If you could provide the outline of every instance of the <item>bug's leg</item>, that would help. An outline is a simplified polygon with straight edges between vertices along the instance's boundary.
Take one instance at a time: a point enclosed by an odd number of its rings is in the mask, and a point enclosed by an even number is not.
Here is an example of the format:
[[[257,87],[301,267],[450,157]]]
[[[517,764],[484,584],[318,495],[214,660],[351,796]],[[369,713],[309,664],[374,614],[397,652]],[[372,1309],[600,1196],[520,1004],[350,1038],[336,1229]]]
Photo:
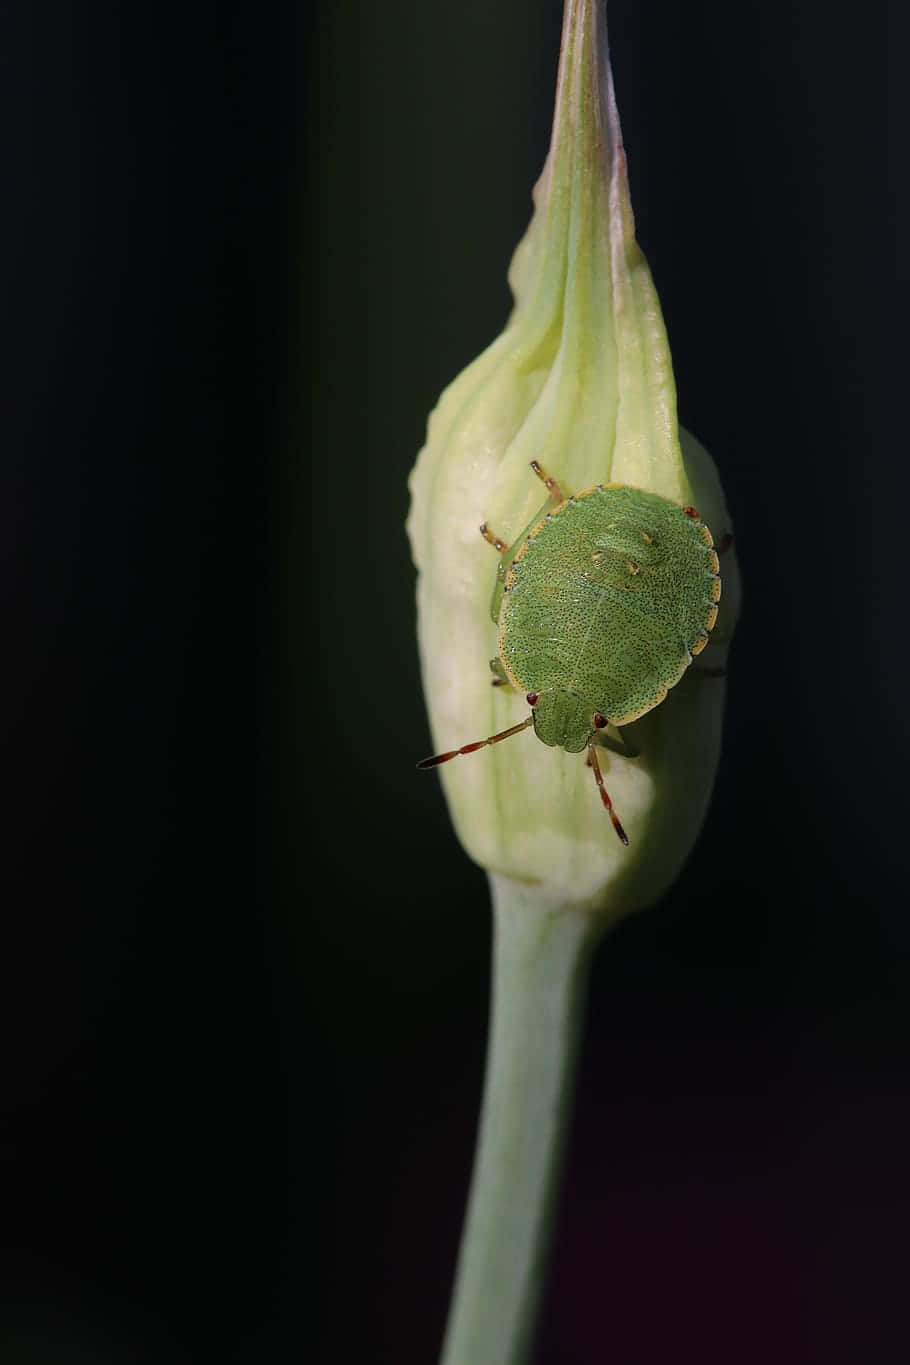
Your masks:
[[[538,523],[565,499],[558,483],[544,471],[537,461],[532,461],[531,466],[540,479],[545,483],[548,491],[548,499],[534,515],[519,535],[509,545],[492,531],[487,523],[483,522],[479,528],[484,539],[495,548],[502,557],[497,570],[497,575],[490,607],[490,615],[494,623],[498,622],[507,575],[511,563]]]
[[[489,664],[491,671],[494,675],[491,681],[493,686],[507,686],[512,687],[513,683],[506,672],[504,666],[499,658],[497,657],[490,660]]]
[[[493,596],[490,607],[490,613],[492,621],[497,622],[504,588],[507,566],[511,559],[513,547],[511,547],[491,530],[485,521],[479,528],[482,536],[502,557],[497,568],[497,572]],[[498,679],[493,679],[493,686],[501,685]]]
[[[565,500],[565,496],[556,480],[545,471],[536,459],[530,462],[530,467],[537,476],[544,483],[553,502],[558,504]]]
[[[479,741],[473,742],[455,750],[431,756],[419,762],[416,767],[421,770],[429,769],[462,754],[469,754],[481,748],[501,741],[525,729],[533,724],[533,715],[527,718],[522,722],[505,730]]]
[[[629,840],[615,812],[610,798],[604,786],[603,778],[597,758],[595,742],[591,740],[588,745],[589,759],[602,801],[609,814],[615,830],[622,843],[628,847]]]
[[[480,532],[484,539],[496,549],[498,553],[505,554],[508,550],[508,545],[492,531],[485,521],[479,528]]]

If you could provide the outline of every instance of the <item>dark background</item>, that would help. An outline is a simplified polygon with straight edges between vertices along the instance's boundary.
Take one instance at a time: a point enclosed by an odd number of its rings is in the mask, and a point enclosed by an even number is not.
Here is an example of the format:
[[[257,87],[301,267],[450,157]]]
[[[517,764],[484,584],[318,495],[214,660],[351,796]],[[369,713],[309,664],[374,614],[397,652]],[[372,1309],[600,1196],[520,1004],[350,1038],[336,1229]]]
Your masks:
[[[4,8],[3,490],[5,882],[0,913],[3,1031],[0,1113],[0,1362],[185,1365],[224,1359],[431,1362],[439,1347],[471,1161],[485,1039],[489,925],[485,880],[456,846],[436,783],[412,771],[430,744],[418,686],[404,484],[440,389],[500,330],[510,305],[504,276],[546,151],[558,49],[558,3],[440,3],[117,7],[92,0]],[[872,2],[845,20],[823,4],[611,3],[611,43],[639,232],[662,297],[684,420],[717,457],[733,514],[747,597],[732,664],[726,744],[713,809],[685,873],[661,906],[616,930],[594,964],[572,1137],[536,1365],[642,1365],[673,1358],[764,1363],[902,1361],[910,1124],[906,795],[907,258],[905,13]]]

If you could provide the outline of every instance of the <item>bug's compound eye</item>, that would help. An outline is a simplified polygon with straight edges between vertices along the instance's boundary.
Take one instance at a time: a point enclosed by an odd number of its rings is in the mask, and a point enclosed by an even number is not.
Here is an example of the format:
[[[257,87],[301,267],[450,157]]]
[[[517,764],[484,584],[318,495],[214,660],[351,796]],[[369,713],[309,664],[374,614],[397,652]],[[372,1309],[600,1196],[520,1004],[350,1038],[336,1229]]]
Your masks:
[[[539,700],[539,693],[531,691],[526,694],[526,702],[532,707],[536,706]]]
[[[601,713],[594,713],[593,718],[593,724],[596,729],[604,729],[608,723],[607,719]]]

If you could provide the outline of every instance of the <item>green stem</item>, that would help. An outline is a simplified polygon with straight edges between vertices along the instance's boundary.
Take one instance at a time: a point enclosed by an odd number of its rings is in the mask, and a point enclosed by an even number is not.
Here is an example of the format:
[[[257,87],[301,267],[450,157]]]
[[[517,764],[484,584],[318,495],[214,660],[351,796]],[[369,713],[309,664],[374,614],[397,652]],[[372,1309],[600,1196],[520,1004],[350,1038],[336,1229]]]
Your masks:
[[[476,1158],[454,1293],[441,1365],[522,1365],[530,1345],[561,1156],[589,949],[595,940],[596,917],[576,909],[546,907],[519,884],[493,876],[492,880],[494,917],[492,1004],[485,1087]]]

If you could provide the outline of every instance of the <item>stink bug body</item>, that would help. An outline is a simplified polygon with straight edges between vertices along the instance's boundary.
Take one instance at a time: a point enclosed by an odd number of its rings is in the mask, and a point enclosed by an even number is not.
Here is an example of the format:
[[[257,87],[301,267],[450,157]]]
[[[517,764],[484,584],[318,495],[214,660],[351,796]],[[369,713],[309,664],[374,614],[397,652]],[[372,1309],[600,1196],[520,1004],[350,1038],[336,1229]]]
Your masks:
[[[660,704],[707,642],[716,620],[721,589],[718,557],[710,532],[696,510],[647,491],[620,484],[599,485],[569,498],[534,460],[532,467],[548,488],[548,501],[510,548],[484,524],[480,533],[502,554],[490,609],[498,630],[498,657],[491,662],[497,684],[507,684],[524,693],[532,713],[524,721],[488,738],[424,760],[417,767],[428,768],[502,740],[532,725],[541,742],[573,753],[587,751],[601,798],[624,845],[629,842],[604,786],[596,751],[599,734],[608,724],[621,728]]]

